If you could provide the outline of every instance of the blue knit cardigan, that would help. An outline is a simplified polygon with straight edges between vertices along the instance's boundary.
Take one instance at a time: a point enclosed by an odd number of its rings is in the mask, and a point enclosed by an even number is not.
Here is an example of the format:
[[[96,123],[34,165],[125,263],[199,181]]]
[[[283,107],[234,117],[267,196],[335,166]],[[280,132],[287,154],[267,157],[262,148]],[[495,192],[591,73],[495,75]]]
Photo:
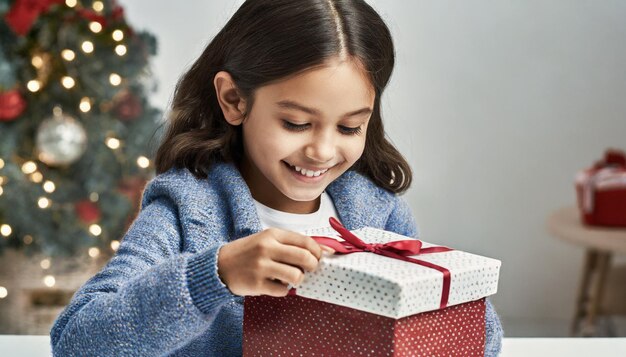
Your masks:
[[[213,164],[208,173],[208,179],[196,179],[187,169],[172,169],[151,181],[144,192],[141,211],[122,241],[117,253],[103,269],[81,287],[55,322],[50,332],[54,356],[241,356],[242,349],[243,298],[232,294],[219,278],[217,272],[217,256],[219,248],[230,241],[259,232],[261,224],[248,187],[235,166],[227,163]],[[360,174],[349,170],[327,187],[343,224],[351,230],[369,226],[416,237],[417,229],[409,207],[402,199],[377,186]],[[488,300],[486,318],[486,357],[499,354],[503,332],[498,316]]]

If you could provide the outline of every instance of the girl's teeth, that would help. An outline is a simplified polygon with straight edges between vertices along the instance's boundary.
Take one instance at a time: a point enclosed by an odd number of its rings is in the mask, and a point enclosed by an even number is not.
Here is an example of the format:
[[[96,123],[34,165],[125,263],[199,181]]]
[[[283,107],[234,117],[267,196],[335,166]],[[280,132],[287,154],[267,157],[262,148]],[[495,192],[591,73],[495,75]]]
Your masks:
[[[318,171],[313,171],[302,168],[298,166],[293,166],[294,169],[299,172],[304,176],[311,177],[315,177],[319,176],[327,171],[329,169],[326,169]]]

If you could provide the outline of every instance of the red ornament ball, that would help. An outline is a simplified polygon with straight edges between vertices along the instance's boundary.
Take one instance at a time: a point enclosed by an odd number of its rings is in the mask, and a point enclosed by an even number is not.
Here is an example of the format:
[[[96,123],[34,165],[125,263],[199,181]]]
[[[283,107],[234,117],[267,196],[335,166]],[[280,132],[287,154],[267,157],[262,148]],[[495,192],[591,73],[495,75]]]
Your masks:
[[[4,92],[0,92],[0,121],[10,121],[14,120],[22,114],[26,107],[26,102],[18,90],[14,89],[9,91]]]
[[[101,211],[99,207],[94,203],[88,200],[82,200],[75,203],[75,210],[76,214],[83,223],[88,224],[94,223],[100,220],[101,216]]]
[[[139,117],[143,114],[143,107],[141,101],[135,94],[128,90],[124,90],[118,93],[114,99],[114,105],[113,109],[115,114],[120,120],[127,121],[131,121]]]

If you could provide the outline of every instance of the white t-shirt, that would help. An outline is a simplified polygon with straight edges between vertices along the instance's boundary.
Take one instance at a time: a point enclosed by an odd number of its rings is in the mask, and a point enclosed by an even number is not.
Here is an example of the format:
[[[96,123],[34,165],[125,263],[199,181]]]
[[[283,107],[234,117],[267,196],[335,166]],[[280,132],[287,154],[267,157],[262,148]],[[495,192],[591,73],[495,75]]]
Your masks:
[[[266,206],[254,200],[263,230],[272,227],[302,233],[306,230],[311,229],[329,227],[329,219],[331,216],[338,219],[338,214],[330,196],[324,191],[321,196],[319,209],[315,212],[307,214],[298,214],[279,211]]]

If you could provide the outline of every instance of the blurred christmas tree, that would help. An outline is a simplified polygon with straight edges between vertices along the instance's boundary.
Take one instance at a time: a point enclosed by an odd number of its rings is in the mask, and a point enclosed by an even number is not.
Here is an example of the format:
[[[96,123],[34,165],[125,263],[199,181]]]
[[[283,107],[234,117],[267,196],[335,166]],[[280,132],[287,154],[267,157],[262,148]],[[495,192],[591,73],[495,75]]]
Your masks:
[[[145,96],[154,86],[148,67],[149,56],[156,54],[156,39],[148,33],[135,31],[126,23],[122,8],[114,1],[0,0],[0,250],[9,246],[54,256],[88,252],[92,256],[114,252],[136,208],[144,184],[153,174],[148,147],[158,140],[156,133],[161,112],[149,106]]]

